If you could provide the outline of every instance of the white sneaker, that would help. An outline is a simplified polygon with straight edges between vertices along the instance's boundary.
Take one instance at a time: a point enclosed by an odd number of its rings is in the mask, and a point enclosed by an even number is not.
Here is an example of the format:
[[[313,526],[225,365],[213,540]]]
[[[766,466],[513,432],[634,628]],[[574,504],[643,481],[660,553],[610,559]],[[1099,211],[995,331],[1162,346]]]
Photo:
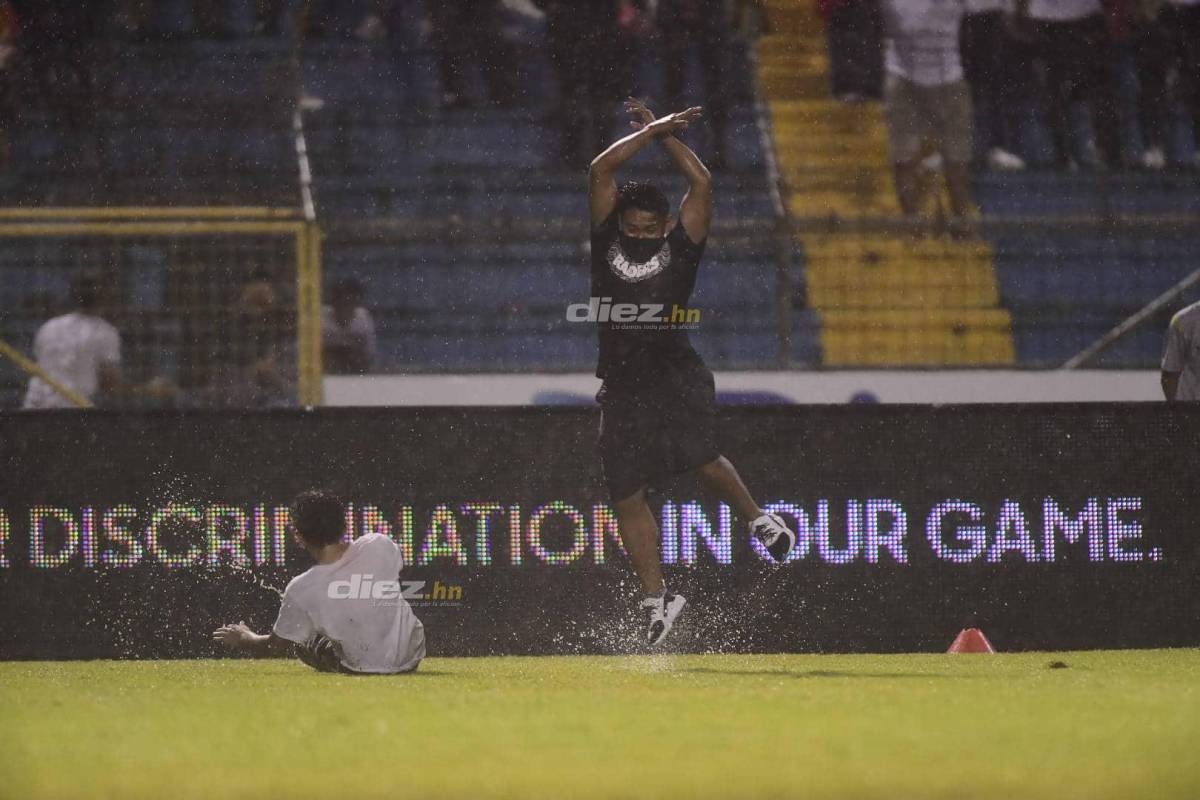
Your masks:
[[[641,605],[648,613],[647,643],[653,646],[659,644],[666,636],[686,604],[685,598],[678,594],[664,594],[664,597],[648,597],[643,600]]]
[[[765,514],[752,522],[750,526],[751,534],[762,543],[776,563],[784,563],[796,542],[796,534],[790,530],[778,514]]]
[[[987,160],[990,169],[998,171],[1021,171],[1026,169],[1026,162],[1016,154],[999,147],[994,147],[989,151]]]
[[[1166,166],[1166,160],[1164,151],[1158,147],[1154,147],[1144,151],[1141,161],[1143,167],[1150,170],[1163,170]]]

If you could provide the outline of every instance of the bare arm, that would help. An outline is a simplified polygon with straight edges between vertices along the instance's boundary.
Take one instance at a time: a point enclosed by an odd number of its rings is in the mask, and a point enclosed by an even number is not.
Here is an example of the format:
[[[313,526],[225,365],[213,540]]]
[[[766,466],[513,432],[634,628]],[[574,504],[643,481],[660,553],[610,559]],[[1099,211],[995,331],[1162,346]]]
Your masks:
[[[162,377],[155,377],[142,384],[126,383],[119,364],[109,362],[101,365],[99,376],[99,389],[102,394],[118,399],[130,397],[148,397],[158,399],[163,399],[173,397],[178,393],[178,389],[166,379]]]
[[[696,244],[706,240],[712,217],[713,202],[712,175],[693,150],[673,135],[660,137],[660,141],[675,165],[685,177],[689,186],[681,205],[679,221],[690,239]],[[626,102],[626,109],[634,118],[630,125],[643,129],[655,121],[654,115],[643,102],[635,98],[629,98]],[[695,107],[682,113],[699,115],[701,108]]]
[[[1160,378],[1161,387],[1166,401],[1173,402],[1176,400],[1177,396],[1180,373],[1174,372],[1162,371]]]
[[[213,633],[213,640],[230,649],[246,652],[256,657],[276,657],[293,655],[294,644],[274,634],[257,634],[242,622],[235,624],[226,624]]]
[[[643,126],[635,132],[617,141],[593,160],[589,173],[589,202],[591,222],[593,227],[601,224],[611,215],[616,206],[617,190],[615,175],[618,168],[641,150],[648,142],[657,137],[671,134],[678,130],[684,130],[698,115],[700,109],[691,109],[687,111],[673,114]]]

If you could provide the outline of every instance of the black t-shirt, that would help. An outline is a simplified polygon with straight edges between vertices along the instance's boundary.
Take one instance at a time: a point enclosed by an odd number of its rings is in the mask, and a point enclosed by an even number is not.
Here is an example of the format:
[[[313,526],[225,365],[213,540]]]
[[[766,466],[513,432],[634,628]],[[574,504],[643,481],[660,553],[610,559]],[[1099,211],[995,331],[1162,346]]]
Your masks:
[[[599,356],[596,375],[603,379],[626,377],[647,377],[667,362],[698,359],[687,334],[686,324],[695,322],[694,317],[682,323],[670,321],[675,308],[686,311],[706,242],[692,243],[681,224],[675,225],[658,250],[643,261],[635,261],[622,249],[616,213],[591,232],[591,284],[593,304],[599,310]],[[616,304],[637,304],[639,320],[630,322],[605,321]],[[655,314],[663,319],[659,322],[649,322],[646,318]]]

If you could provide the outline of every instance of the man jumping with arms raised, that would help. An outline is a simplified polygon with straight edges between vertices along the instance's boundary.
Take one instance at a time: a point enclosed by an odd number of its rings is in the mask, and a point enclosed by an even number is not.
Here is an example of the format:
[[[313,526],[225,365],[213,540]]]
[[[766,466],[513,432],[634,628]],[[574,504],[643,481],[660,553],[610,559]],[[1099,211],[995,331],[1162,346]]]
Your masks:
[[[602,409],[600,447],[604,477],[616,511],[621,538],[646,595],[642,605],[648,616],[647,642],[653,645],[663,641],[685,604],[685,598],[666,590],[658,547],[659,531],[646,499],[647,487],[662,478],[689,471],[741,516],[777,563],[785,561],[797,538],[778,515],[764,513],[750,495],[732,464],[718,452],[715,427],[715,392],[713,376],[691,344],[686,330],[677,324],[600,321],[597,376],[604,382],[597,397]],[[700,117],[698,106],[657,120],[641,101],[631,99],[626,102],[635,132],[611,145],[592,162],[590,171],[591,267],[592,296],[613,304],[655,305],[670,310],[687,308],[706,241],[713,208],[712,175],[692,150],[674,136]],[[689,183],[676,220],[671,220],[669,202],[659,189],[649,184],[625,183],[619,189],[614,177],[617,169],[653,140],[660,143]]]

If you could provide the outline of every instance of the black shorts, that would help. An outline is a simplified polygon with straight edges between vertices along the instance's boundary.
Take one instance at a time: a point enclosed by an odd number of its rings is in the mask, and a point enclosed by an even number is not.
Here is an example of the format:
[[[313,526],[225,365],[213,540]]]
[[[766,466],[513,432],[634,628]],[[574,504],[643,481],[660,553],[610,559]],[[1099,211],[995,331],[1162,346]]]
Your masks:
[[[597,397],[602,409],[599,443],[604,478],[611,498],[615,501],[627,498],[659,479],[695,469],[720,457],[716,437],[716,411],[714,379],[706,366],[698,358],[680,363],[667,363],[639,380],[624,376],[618,379],[606,379]]]

